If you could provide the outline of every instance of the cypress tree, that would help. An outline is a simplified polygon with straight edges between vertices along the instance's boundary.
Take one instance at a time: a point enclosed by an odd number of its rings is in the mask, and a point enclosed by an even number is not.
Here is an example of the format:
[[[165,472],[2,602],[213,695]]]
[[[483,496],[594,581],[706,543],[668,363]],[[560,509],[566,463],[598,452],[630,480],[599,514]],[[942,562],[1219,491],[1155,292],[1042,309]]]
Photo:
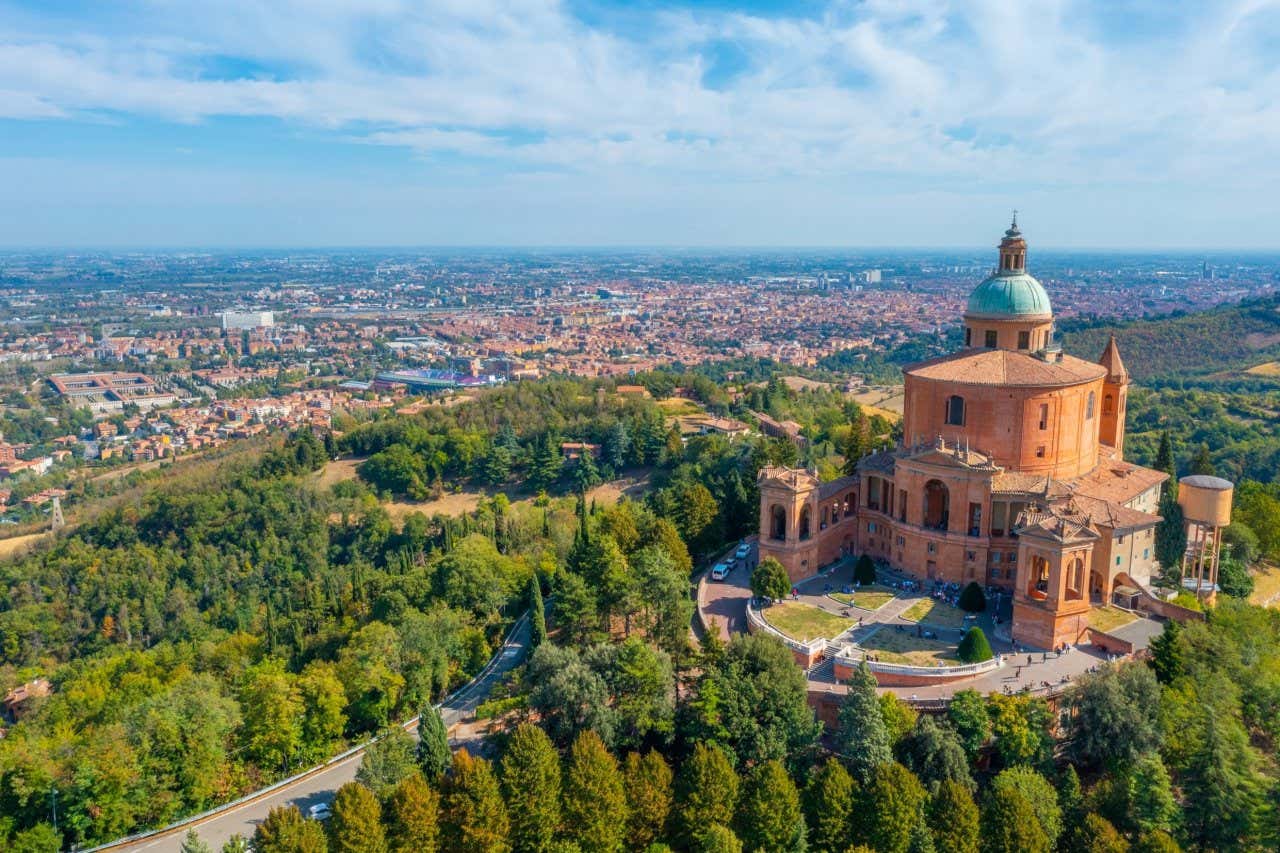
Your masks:
[[[968,786],[959,781],[944,780],[939,785],[928,807],[927,819],[936,850],[948,853],[979,853],[980,824],[978,809]]]
[[[1212,476],[1216,474],[1216,469],[1212,461],[1207,444],[1202,443],[1199,447],[1190,467],[1191,474],[1196,475],[1208,475]]]
[[[847,845],[848,831],[854,804],[854,782],[848,772],[836,758],[832,757],[812,775],[802,798],[804,811],[808,821],[810,848],[817,853],[843,853]]]
[[[991,790],[1010,789],[1017,790],[1031,806],[1034,814],[1051,846],[1056,843],[1062,831],[1062,814],[1055,790],[1044,777],[1030,767],[1024,766],[1008,767],[999,773],[991,783]]]
[[[910,849],[914,830],[924,818],[924,806],[928,798],[924,788],[911,772],[897,762],[889,761],[878,765],[872,770],[869,781],[863,792],[861,808],[855,810],[855,822],[872,847],[880,853],[906,853]]]
[[[509,832],[509,818],[500,792],[499,785],[489,762],[482,758],[472,758],[464,748],[454,755],[450,774],[446,780],[442,796],[441,849],[447,853],[509,853],[511,847],[507,840]]]
[[[1154,469],[1168,473],[1171,482],[1175,479],[1176,473],[1170,433],[1166,428],[1161,434],[1157,452],[1154,461]]]
[[[532,650],[545,642],[547,638],[547,632],[544,603],[539,579],[536,574],[530,578],[528,594],[529,601],[531,632],[530,646]]]
[[[698,743],[682,767],[677,782],[676,811],[677,835],[686,846],[696,849],[709,827],[718,824],[728,826],[733,818],[738,796],[739,780],[726,754],[717,746]]]
[[[984,805],[981,816],[982,837],[985,851],[989,853],[1049,853],[1052,847],[1039,822],[1031,805],[1017,789],[1005,787],[991,790]]]
[[[439,795],[425,780],[421,773],[415,772],[401,781],[390,797],[386,809],[386,823],[389,853],[436,853],[439,845]]]
[[[872,773],[878,765],[892,761],[892,755],[889,736],[880,708],[875,679],[866,663],[862,662],[849,682],[849,688],[838,714],[838,740],[840,752],[848,759],[850,772],[856,780],[865,785],[870,781]]]
[[[623,771],[628,808],[627,844],[630,849],[641,849],[663,837],[671,811],[673,796],[673,774],[665,759],[656,750],[642,754],[635,752],[629,753],[624,760]]]
[[[801,813],[798,790],[779,761],[766,761],[752,769],[738,806],[737,824],[739,836],[746,850],[767,853],[802,853],[806,848],[804,820]]]
[[[333,800],[332,815],[328,822],[329,848],[332,853],[385,853],[387,847],[382,823],[381,810],[377,797],[365,786],[357,782],[348,782],[338,789]]]
[[[1157,560],[1163,568],[1166,581],[1172,581],[1175,587],[1180,580],[1182,560],[1186,550],[1187,542],[1183,510],[1176,500],[1175,490],[1171,486],[1162,493],[1159,504],[1159,513],[1163,519],[1156,527],[1154,548]]]
[[[450,766],[452,758],[446,727],[438,711],[428,704],[421,711],[418,731],[420,739],[417,748],[417,762],[425,778],[431,783],[435,784]]]
[[[511,736],[501,763],[501,782],[511,826],[510,840],[515,853],[540,853],[550,848],[560,819],[561,774],[558,755],[548,736],[535,725],[524,723],[519,726]]]
[[[580,733],[571,748],[563,785],[563,814],[566,836],[586,853],[611,853],[622,849],[626,825],[627,807],[621,774],[616,761],[595,732],[589,729]]]

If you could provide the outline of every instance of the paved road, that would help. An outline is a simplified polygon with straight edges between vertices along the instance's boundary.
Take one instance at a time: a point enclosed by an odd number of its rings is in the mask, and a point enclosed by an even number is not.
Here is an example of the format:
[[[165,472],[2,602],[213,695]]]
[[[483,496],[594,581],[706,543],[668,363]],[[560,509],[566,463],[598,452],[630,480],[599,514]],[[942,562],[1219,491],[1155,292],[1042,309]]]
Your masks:
[[[292,804],[303,810],[316,803],[330,801],[338,787],[354,779],[362,758],[362,753],[357,753],[342,761],[267,796],[213,816],[194,825],[201,838],[216,851],[234,834],[251,837],[256,827],[273,807]],[[478,706],[504,677],[521,662],[528,648],[530,628],[528,619],[522,619],[505,645],[491,661],[485,673],[472,684],[449,697],[441,707],[441,714],[447,728],[471,718]],[[184,826],[169,833],[114,847],[111,851],[178,851],[189,826]],[[466,739],[452,741],[455,748],[466,743]],[[411,727],[416,735],[416,723]]]

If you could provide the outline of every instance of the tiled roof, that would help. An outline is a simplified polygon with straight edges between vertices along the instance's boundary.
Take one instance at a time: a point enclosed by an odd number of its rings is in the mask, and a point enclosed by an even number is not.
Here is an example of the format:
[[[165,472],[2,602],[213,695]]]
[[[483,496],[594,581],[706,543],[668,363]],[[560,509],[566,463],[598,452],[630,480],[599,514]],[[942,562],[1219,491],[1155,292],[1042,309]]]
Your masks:
[[[1068,386],[1102,378],[1107,375],[1107,368],[1069,355],[1063,355],[1057,360],[1048,360],[1013,350],[980,348],[966,350],[908,366],[904,372],[912,376],[930,380],[979,385],[1038,386]]]
[[[1100,500],[1121,504],[1125,504],[1169,478],[1166,473],[1121,461],[1109,460],[1102,462],[1089,473],[1073,481],[1076,493]]]

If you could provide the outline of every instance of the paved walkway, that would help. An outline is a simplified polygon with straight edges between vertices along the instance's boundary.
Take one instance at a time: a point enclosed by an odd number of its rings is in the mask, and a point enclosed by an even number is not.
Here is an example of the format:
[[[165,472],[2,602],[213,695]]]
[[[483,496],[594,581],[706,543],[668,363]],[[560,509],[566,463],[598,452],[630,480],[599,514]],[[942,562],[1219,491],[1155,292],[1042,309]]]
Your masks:
[[[331,801],[339,786],[354,780],[364,754],[360,751],[341,762],[325,768],[275,792],[198,822],[176,828],[164,834],[109,848],[113,851],[179,851],[186,831],[194,827],[205,842],[216,852],[235,833],[250,839],[257,826],[272,808],[293,804],[305,813],[311,805]],[[474,745],[483,735],[483,727],[467,725],[463,722],[471,719],[477,707],[489,694],[523,659],[527,651],[530,637],[529,619],[523,619],[500,651],[494,656],[483,675],[470,685],[448,697],[440,708],[442,718],[451,731],[451,745],[455,748]],[[416,739],[416,722],[411,725],[411,732]]]

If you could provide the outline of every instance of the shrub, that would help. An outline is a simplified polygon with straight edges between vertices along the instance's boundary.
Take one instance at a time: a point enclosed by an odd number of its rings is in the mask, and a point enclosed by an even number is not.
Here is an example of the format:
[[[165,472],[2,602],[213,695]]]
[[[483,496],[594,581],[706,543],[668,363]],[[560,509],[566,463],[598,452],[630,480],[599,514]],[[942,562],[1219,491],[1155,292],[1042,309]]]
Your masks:
[[[959,607],[967,612],[974,613],[985,612],[987,604],[983,590],[978,583],[971,581],[962,591],[959,600]]]
[[[974,625],[963,637],[958,647],[958,656],[966,663],[977,663],[992,659],[994,654],[984,633],[980,627]]]
[[[771,557],[761,561],[754,570],[751,579],[751,588],[754,595],[759,598],[778,600],[784,599],[791,590],[791,582],[783,566],[775,559]]]

